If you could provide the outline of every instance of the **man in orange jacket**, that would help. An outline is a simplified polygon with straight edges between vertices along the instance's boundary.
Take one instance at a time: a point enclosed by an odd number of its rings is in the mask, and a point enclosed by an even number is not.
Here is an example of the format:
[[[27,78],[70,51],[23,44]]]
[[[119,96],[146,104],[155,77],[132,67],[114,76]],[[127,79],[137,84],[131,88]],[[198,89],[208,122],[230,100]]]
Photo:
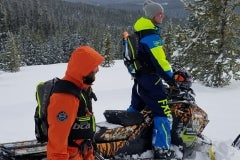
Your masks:
[[[70,82],[82,90],[81,94],[82,98],[78,98],[72,94],[64,93],[53,93],[50,98],[50,102],[48,107],[47,116],[49,125],[48,132],[47,157],[48,160],[81,160],[85,159],[90,160],[94,160],[93,149],[92,145],[86,144],[84,139],[81,134],[81,129],[73,137],[72,134],[73,130],[79,129],[77,121],[79,117],[88,115],[92,115],[91,97],[88,96],[90,95],[86,92],[91,86],[95,79],[95,75],[99,70],[98,66],[104,61],[104,58],[95,50],[88,46],[81,46],[74,50],[69,60],[67,68],[65,75],[62,79]]]

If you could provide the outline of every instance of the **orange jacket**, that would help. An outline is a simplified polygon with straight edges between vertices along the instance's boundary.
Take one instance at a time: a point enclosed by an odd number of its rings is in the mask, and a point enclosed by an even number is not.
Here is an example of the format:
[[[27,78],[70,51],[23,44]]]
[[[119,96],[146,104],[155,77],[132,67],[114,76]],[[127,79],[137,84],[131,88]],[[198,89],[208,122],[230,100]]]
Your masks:
[[[47,157],[48,160],[79,160],[83,159],[79,153],[78,148],[68,146],[68,137],[71,130],[72,125],[76,118],[79,105],[79,99],[73,95],[65,93],[54,93],[50,98],[50,103],[48,107],[48,117],[47,115],[49,125],[48,132]],[[69,60],[67,68],[65,75],[63,79],[73,82],[77,86],[82,89],[86,89],[90,86],[83,83],[83,77],[87,76],[90,73],[103,62],[104,58],[97,52],[93,49],[88,46],[81,46],[76,49],[72,54]]]

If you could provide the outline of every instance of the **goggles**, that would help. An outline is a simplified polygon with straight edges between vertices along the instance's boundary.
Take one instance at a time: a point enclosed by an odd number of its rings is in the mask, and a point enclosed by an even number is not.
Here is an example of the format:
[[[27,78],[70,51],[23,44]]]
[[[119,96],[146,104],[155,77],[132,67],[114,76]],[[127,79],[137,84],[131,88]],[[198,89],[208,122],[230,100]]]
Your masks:
[[[174,78],[175,78],[176,81],[180,82],[184,82],[185,80],[186,79],[182,76],[178,74],[176,74]]]

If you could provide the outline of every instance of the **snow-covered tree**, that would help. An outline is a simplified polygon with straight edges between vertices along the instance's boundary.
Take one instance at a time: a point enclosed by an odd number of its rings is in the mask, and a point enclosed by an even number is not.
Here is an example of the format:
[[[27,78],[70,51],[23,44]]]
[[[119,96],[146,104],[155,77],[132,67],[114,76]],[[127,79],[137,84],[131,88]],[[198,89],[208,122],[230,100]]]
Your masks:
[[[172,21],[169,21],[164,27],[162,32],[161,32],[162,34],[164,45],[165,50],[167,57],[172,63],[177,62],[179,62],[179,57],[177,53],[182,51],[185,46],[186,48],[189,42],[189,39],[186,34],[185,31],[184,26],[180,24],[173,24]],[[180,60],[181,62],[181,59]]]
[[[191,71],[194,78],[199,80],[203,82],[206,86],[217,87],[221,87],[229,84],[231,79],[240,80],[240,50],[239,43],[240,45],[239,33],[240,29],[239,12],[239,8],[240,4],[239,0],[199,0],[194,2],[187,0],[182,0],[187,8],[193,12],[189,17],[189,28],[186,33],[186,37],[190,37],[190,41],[187,46],[182,49],[179,55],[178,59],[182,59],[182,64],[189,67]]]
[[[1,51],[3,48],[6,37],[7,26],[5,25],[6,17],[6,10],[1,1],[0,2],[0,54],[1,52]]]
[[[114,57],[113,50],[112,41],[111,34],[108,32],[106,32],[103,37],[102,46],[101,52],[100,52],[103,56],[105,59],[105,60],[102,64],[103,67],[112,67],[110,66],[114,65]]]
[[[0,65],[0,69],[4,71],[12,72],[16,72],[20,70],[21,62],[21,50],[16,40],[18,38],[15,36],[10,32],[8,32],[7,35],[7,40],[5,46],[0,55],[1,59]]]

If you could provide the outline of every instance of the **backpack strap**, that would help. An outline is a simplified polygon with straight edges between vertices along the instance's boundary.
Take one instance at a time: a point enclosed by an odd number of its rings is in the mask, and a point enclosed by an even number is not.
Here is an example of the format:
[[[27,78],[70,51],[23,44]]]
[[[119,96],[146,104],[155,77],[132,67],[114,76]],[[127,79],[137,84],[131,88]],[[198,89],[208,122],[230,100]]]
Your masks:
[[[155,73],[155,69],[153,65],[153,64],[146,62],[143,57],[138,56],[138,62],[141,66],[141,67],[138,72],[139,73],[135,73],[138,74],[142,73],[144,74]],[[150,35],[158,35],[158,32],[154,29],[145,29],[147,30],[142,30],[134,33],[138,36],[135,37],[138,37],[138,46],[139,46],[141,42],[140,42],[142,38],[143,38]],[[137,51],[139,51],[138,48]]]
[[[53,93],[68,93],[73,95],[80,99],[81,98],[81,94],[82,90],[73,83],[69,81],[65,80],[60,80],[58,81],[57,81],[53,90]]]
[[[151,34],[157,34],[156,30],[152,29],[145,29],[147,30],[143,30],[136,32],[135,33],[139,36],[139,40],[140,39]]]

